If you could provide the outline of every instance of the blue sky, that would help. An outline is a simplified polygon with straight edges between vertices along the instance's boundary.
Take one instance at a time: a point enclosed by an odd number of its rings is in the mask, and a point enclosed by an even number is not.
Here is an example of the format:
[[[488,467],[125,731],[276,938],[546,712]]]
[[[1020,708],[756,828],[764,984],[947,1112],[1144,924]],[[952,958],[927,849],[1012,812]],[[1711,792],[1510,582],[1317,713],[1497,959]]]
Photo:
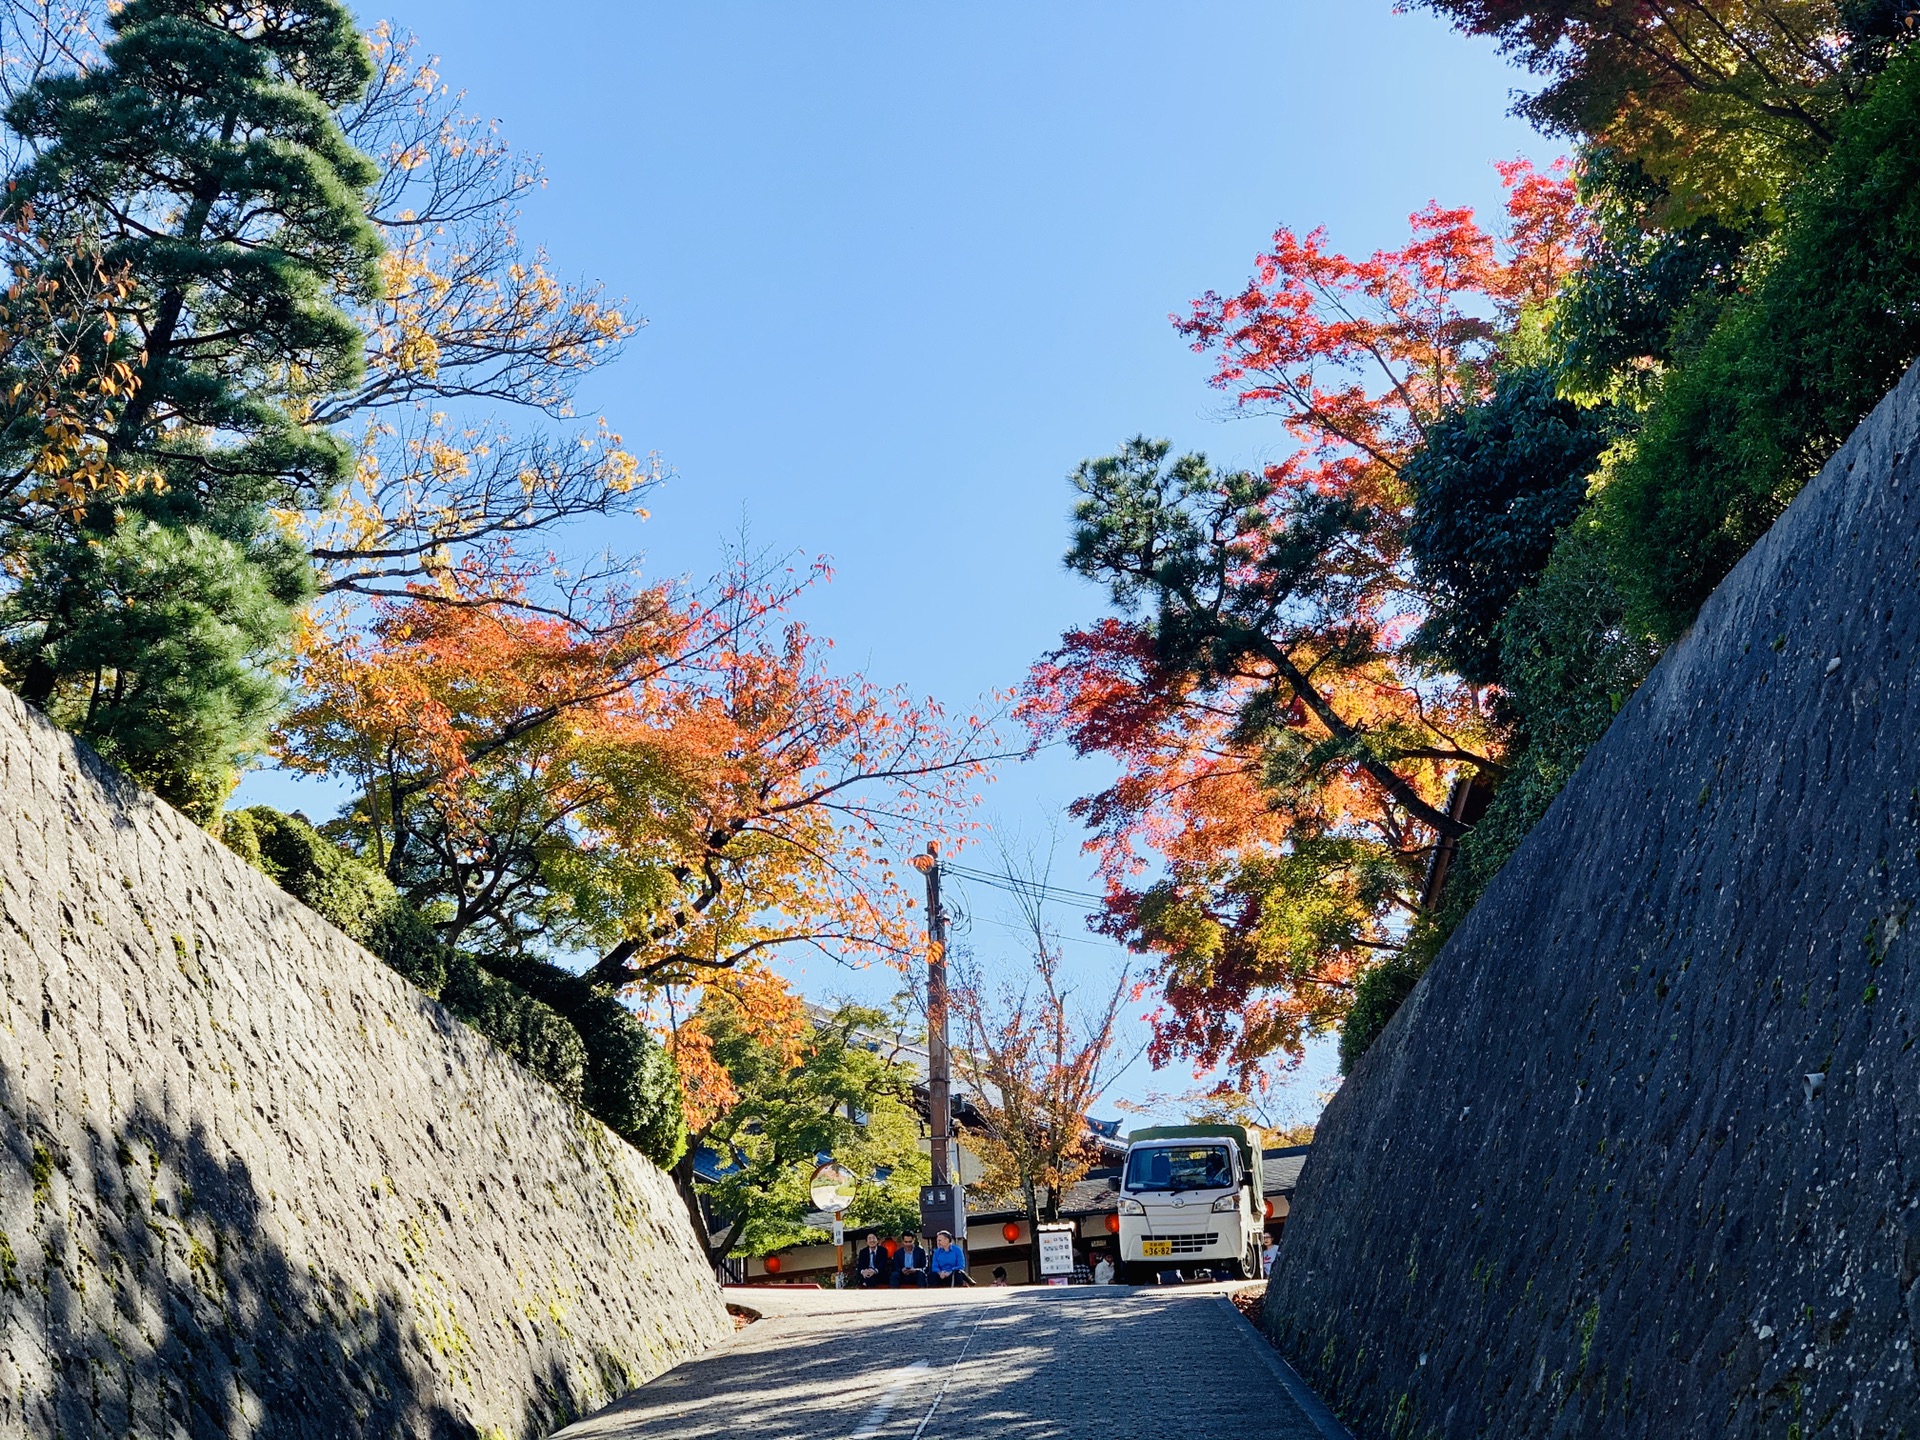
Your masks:
[[[1101,596],[1062,570],[1071,468],[1141,431],[1234,463],[1256,460],[1282,443],[1270,422],[1230,418],[1166,318],[1203,289],[1238,286],[1275,225],[1326,226],[1337,245],[1362,252],[1399,242],[1409,213],[1433,198],[1491,209],[1499,198],[1493,159],[1559,151],[1506,113],[1522,77],[1425,14],[1395,15],[1388,0],[1201,0],[1166,3],[821,4],[403,0],[385,12],[442,57],[442,76],[520,147],[543,156],[550,185],[528,208],[522,231],[571,276],[602,280],[649,324],[583,397],[642,451],[658,450],[676,474],[617,547],[643,549],[655,573],[706,575],[744,522],[757,545],[832,558],[837,578],[801,606],[847,664],[961,707],[1016,682],[1065,627],[1096,614]],[[1009,772],[987,792],[984,815],[1028,846],[1060,828],[1055,880],[1082,889],[1090,882],[1064,804],[1102,781],[1102,769],[1056,753]],[[983,956],[1018,954],[993,891],[962,893]],[[1091,981],[1119,958],[1061,909],[1068,956]],[[888,984],[814,961],[800,975],[810,994],[874,993]],[[1187,1088],[1185,1075],[1153,1077],[1139,1064],[1120,1092]],[[1322,1046],[1297,1087],[1305,1109],[1330,1072]],[[292,800],[295,792],[266,775],[249,781],[242,798]]]

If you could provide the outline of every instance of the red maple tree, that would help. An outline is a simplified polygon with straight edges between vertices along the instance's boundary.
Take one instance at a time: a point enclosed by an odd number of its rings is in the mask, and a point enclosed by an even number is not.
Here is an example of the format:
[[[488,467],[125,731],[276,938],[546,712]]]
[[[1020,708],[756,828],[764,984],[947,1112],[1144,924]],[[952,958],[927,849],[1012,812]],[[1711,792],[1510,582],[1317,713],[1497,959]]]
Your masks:
[[[1298,1057],[1307,1038],[1338,1024],[1360,971],[1399,944],[1434,842],[1463,828],[1443,810],[1453,778],[1500,769],[1494,740],[1472,689],[1414,663],[1405,646],[1420,611],[1409,586],[1405,535],[1411,502],[1400,471],[1437,417],[1488,394],[1504,341],[1538,312],[1576,260],[1584,224],[1564,165],[1543,173],[1521,160],[1500,167],[1508,198],[1503,233],[1488,233],[1468,209],[1431,205],[1412,216],[1409,242],[1356,261],[1331,249],[1324,232],[1280,229],[1241,292],[1203,295],[1175,325],[1214,365],[1212,380],[1241,409],[1280,417],[1298,448],[1257,472],[1222,472],[1146,439],[1081,467],[1073,568],[1109,586],[1117,612],[1072,633],[1032,670],[1021,712],[1037,734],[1119,762],[1119,778],[1076,804],[1108,885],[1100,927],[1156,961],[1155,1060],[1231,1066],[1248,1078],[1276,1051]]]

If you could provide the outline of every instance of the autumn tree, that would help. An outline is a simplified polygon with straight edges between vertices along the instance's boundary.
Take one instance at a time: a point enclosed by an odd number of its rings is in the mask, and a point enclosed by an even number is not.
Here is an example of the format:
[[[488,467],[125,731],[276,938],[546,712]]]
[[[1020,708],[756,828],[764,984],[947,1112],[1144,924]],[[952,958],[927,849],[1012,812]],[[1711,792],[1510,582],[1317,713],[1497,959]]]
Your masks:
[[[1670,213],[1682,219],[1710,213],[1738,221],[1772,205],[1789,182],[1808,171],[1834,142],[1840,114],[1864,98],[1892,46],[1908,34],[1905,0],[1648,0],[1626,5],[1605,0],[1421,0],[1466,32],[1496,38],[1504,52],[1546,80],[1544,87],[1521,102],[1519,111],[1547,132],[1596,140],[1643,164],[1671,197]]]
[[[1074,808],[1090,825],[1109,893],[1101,927],[1153,959],[1165,1006],[1158,1016],[1154,1056],[1253,1068],[1338,1023],[1360,972],[1397,946],[1435,842],[1465,829],[1444,807],[1454,778],[1499,775],[1498,747],[1471,687],[1425,668],[1406,645],[1422,604],[1406,561],[1410,495],[1404,467],[1442,415],[1490,392],[1502,346],[1518,327],[1532,325],[1572,267],[1583,233],[1570,177],[1517,163],[1501,167],[1509,195],[1504,236],[1483,231],[1469,211],[1430,207],[1414,216],[1410,244],[1355,261],[1330,250],[1323,234],[1281,230],[1241,293],[1203,296],[1179,325],[1241,409],[1279,416],[1300,448],[1258,472],[1223,470],[1145,438],[1080,467],[1071,569],[1107,587],[1115,613],[1070,635],[1032,674],[1024,712],[1037,731],[1120,761],[1121,778]],[[1142,881],[1150,857],[1164,868]]]
[[[512,150],[495,125],[468,112],[414,37],[382,24],[371,35],[375,74],[366,94],[342,117],[347,135],[381,164],[365,210],[385,241],[380,292],[356,314],[366,335],[361,382],[317,407],[315,420],[353,438],[358,460],[351,482],[333,502],[303,517],[322,592],[341,597],[404,596],[415,601],[449,589],[463,565],[469,590],[477,557],[501,570],[512,548],[589,518],[636,512],[662,467],[628,452],[604,419],[580,420],[572,406],[580,380],[612,359],[640,326],[597,286],[561,279],[546,253],[525,244],[518,231],[521,203],[545,183],[537,162]],[[532,583],[553,564],[536,552],[497,585],[497,594],[523,602],[549,599]],[[570,581],[586,587],[623,572],[616,560]]]
[[[825,646],[780,613],[792,590],[784,575],[763,586],[750,571],[733,571],[707,605],[657,589],[604,593],[590,617],[534,615],[485,593],[448,605],[439,594],[377,605],[369,632],[307,649],[300,674],[302,694],[282,733],[287,763],[353,781],[360,795],[343,830],[458,944],[505,966],[528,954],[593,950],[585,981],[615,991],[683,984],[801,945],[845,957],[898,958],[915,952],[907,895],[894,876],[887,841],[904,825],[951,826],[989,754],[990,730],[976,720],[952,729],[938,709],[830,669]]]
[[[1088,1145],[1088,1114],[1133,1057],[1121,1055],[1120,1009],[1133,989],[1126,971],[1085,999],[1062,977],[1060,943],[1044,923],[1040,906],[1046,878],[1042,871],[1014,891],[1023,915],[1028,951],[1014,966],[1020,981],[991,976],[977,956],[958,955],[957,984],[949,991],[949,1014],[957,1023],[961,1038],[951,1051],[956,1074],[965,1084],[980,1124],[966,1133],[965,1143],[985,1167],[980,1187],[989,1195],[1022,1197],[1030,1223],[1057,1218],[1066,1190],[1085,1174],[1096,1154]]]
[[[102,404],[81,409],[101,465],[124,475],[19,551],[3,614],[8,667],[24,697],[75,725],[111,758],[168,798],[206,813],[216,809],[234,763],[258,743],[278,693],[266,674],[310,585],[305,557],[271,518],[272,509],[324,504],[352,467],[351,451],[313,419],[314,405],[359,383],[360,331],[342,307],[375,294],[380,240],[361,212],[361,194],[377,173],[341,132],[335,113],[365,90],[371,65],[347,11],[325,0],[259,5],[136,0],[111,15],[112,37],[95,69],[41,75],[8,105],[5,121],[30,147],[10,179],[3,214],[45,256],[95,253],[107,275],[125,278],[111,333],[95,331],[129,372]]]

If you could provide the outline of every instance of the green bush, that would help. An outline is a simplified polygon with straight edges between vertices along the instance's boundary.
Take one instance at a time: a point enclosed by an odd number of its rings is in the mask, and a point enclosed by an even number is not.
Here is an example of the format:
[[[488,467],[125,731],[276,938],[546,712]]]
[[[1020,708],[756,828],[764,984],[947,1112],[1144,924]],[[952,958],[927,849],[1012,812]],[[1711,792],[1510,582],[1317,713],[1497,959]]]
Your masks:
[[[1459,842],[1437,910],[1415,922],[1405,950],[1362,978],[1340,1040],[1343,1071],[1359,1059],[1412,988],[1412,984],[1547,809],[1658,658],[1659,647],[1625,626],[1625,607],[1600,536],[1584,517],[1565,530],[1537,584],[1518,595],[1498,629],[1510,732],[1507,771],[1481,821]]]
[[[221,837],[224,843],[290,894],[379,957],[429,995],[439,995],[446,976],[445,951],[429,925],[380,871],[334,845],[301,816],[285,814],[264,805],[227,813],[222,820]]]
[[[1407,951],[1391,955],[1365,972],[1356,985],[1348,1014],[1342,1026],[1339,1043],[1340,1068],[1343,1074],[1348,1073],[1377,1038],[1410,993],[1425,967],[1425,957]]]
[[[580,1034],[586,1056],[581,1099],[587,1110],[664,1169],[670,1169],[685,1151],[688,1137],[680,1100],[679,1077],[671,1058],[641,1022],[617,998],[558,966],[518,959],[499,972],[566,1018]]]
[[[1633,624],[1656,637],[1671,638],[1684,629],[1710,592],[1920,352],[1920,48],[1896,54],[1867,101],[1846,116],[1826,163],[1787,197],[1785,222],[1750,265],[1750,292],[1727,305],[1703,343],[1660,383],[1637,438],[1621,446],[1604,468],[1597,508]]]
[[[670,1168],[686,1150],[687,1134],[673,1061],[640,1021],[617,999],[558,966],[525,960],[494,962],[446,949],[429,924],[383,874],[321,835],[305,818],[258,805],[223,816],[221,837],[228,846],[307,906],[363,945],[572,1101],[585,1108],[663,1168]]]
[[[372,952],[576,1103],[582,1099],[584,1056],[582,1042],[573,1027],[549,1008],[482,970],[464,955],[449,957],[430,926],[382,873],[328,841],[304,817],[259,806],[226,814],[221,835],[225,843],[297,899]]]
[[[1767,229],[1762,222],[1737,230],[1710,216],[1673,228],[1671,193],[1633,160],[1603,145],[1588,145],[1580,153],[1579,190],[1593,227],[1578,268],[1552,303],[1546,339],[1563,392],[1643,399],[1648,382],[1696,348],[1736,290],[1742,252]]]
[[[1539,574],[1551,556],[1556,537],[1586,502],[1587,478],[1607,441],[1606,412],[1581,409],[1556,395],[1554,374],[1542,366],[1504,372],[1486,402],[1449,413],[1436,423],[1404,473],[1415,495],[1407,539],[1428,611],[1414,646],[1478,686],[1499,679],[1499,623],[1518,592]]]
[[[580,1034],[565,1018],[507,981],[488,973],[467,956],[455,954],[448,963],[446,979],[439,998],[450,1010],[575,1104],[582,1103],[586,1055]]]

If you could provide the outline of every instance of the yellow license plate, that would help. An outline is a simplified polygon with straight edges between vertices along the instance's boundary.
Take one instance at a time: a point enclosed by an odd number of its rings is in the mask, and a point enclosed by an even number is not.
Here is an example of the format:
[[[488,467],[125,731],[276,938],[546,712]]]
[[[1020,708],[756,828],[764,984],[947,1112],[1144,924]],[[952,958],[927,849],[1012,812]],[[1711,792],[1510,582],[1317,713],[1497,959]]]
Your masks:
[[[1171,1257],[1173,1253],[1173,1246],[1171,1240],[1143,1240],[1142,1245],[1142,1255],[1149,1258],[1164,1257]]]

